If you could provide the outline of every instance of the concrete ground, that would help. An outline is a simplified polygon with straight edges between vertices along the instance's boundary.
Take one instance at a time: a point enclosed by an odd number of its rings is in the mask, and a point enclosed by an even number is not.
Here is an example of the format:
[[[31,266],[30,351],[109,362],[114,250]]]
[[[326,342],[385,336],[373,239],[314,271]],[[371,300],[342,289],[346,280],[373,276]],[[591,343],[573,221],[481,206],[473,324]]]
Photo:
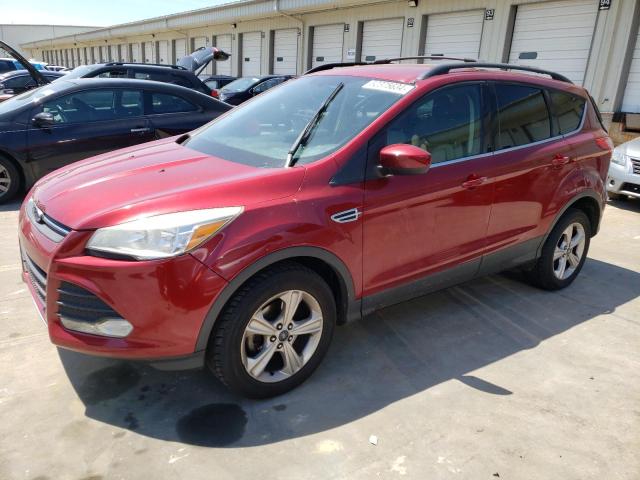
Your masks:
[[[512,274],[484,278],[382,311],[363,321],[339,329],[326,360],[310,380],[292,393],[266,401],[249,401],[232,396],[206,372],[161,372],[142,365],[92,358],[52,347],[21,280],[17,243],[17,204],[4,207],[0,213],[0,479],[78,480],[121,479],[327,479],[416,478],[433,480],[447,478],[492,479],[640,479],[640,201],[611,203],[607,208],[601,232],[592,242],[590,256],[578,280],[563,292],[549,293],[529,287]]]

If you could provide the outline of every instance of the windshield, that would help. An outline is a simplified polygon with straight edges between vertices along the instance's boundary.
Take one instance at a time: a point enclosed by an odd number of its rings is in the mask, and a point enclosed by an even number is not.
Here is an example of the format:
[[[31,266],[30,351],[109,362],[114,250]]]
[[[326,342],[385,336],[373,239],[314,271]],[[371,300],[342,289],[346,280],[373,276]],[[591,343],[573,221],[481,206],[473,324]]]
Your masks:
[[[0,102],[0,115],[10,112],[27,104],[37,102],[41,99],[50,95],[61,89],[59,88],[55,88],[51,83],[38,88],[29,90],[19,95],[14,96],[3,102]],[[62,88],[66,88],[67,85],[62,82],[61,83]]]
[[[83,65],[76,68],[69,72],[65,75],[65,79],[78,78],[82,78],[86,75],[100,67],[102,65]]]
[[[244,91],[250,88],[254,85],[259,82],[260,78],[258,77],[242,77],[230,83],[223,87],[222,91],[227,92],[239,92]]]
[[[412,89],[412,85],[358,77],[338,76],[309,76],[290,81],[259,96],[250,102],[231,111],[221,118],[197,131],[183,144],[199,152],[255,167],[274,168],[285,166],[288,153],[305,127],[340,83],[344,85],[328,105],[309,134],[305,143],[298,148],[293,159],[295,164],[306,164],[326,156],[346,144],[398,100]]]

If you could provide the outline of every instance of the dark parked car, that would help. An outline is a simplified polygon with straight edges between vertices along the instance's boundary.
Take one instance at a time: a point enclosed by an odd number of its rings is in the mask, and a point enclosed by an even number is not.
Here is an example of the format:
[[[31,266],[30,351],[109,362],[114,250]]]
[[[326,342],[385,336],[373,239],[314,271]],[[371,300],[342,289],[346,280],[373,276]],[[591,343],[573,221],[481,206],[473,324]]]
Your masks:
[[[201,74],[198,77],[207,87],[211,89],[212,94],[215,98],[219,96],[219,90],[230,83],[236,80],[237,78],[232,76],[222,75]]]
[[[591,238],[597,234],[606,200],[605,182],[612,146],[588,91],[558,74],[515,65],[457,63],[350,66],[312,73],[278,87],[191,134],[109,154],[59,170],[36,185],[21,207],[19,233],[24,279],[55,345],[101,356],[171,362],[173,367],[206,365],[229,389],[250,397],[281,395],[309,377],[328,350],[334,327],[399,302],[484,275],[520,266],[533,284],[548,290],[559,290],[573,283],[586,261]],[[423,368],[439,368],[442,359],[427,355],[434,363]],[[537,294],[531,301],[550,301]]]
[[[17,70],[0,74],[0,96],[4,97],[12,95],[17,95],[33,88],[37,87],[36,82],[30,73],[26,70]],[[43,71],[41,73],[46,80],[53,81],[65,75],[65,74],[61,72]]]
[[[78,160],[112,150],[187,132],[201,126],[228,110],[230,106],[210,97],[186,88],[165,83],[124,79],[60,79],[55,82],[14,97],[0,104],[0,203],[9,200],[22,186],[29,187],[39,178],[53,170]]]
[[[261,93],[294,77],[290,75],[270,75],[266,76],[252,76],[242,77],[228,84],[218,91],[218,98],[223,101],[232,105],[237,105]]]

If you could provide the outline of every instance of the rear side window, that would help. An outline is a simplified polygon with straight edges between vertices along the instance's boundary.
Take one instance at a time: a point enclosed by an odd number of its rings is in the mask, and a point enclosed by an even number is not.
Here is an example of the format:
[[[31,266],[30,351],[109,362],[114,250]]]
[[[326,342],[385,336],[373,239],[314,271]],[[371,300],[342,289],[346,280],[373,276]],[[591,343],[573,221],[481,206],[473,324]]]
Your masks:
[[[495,140],[495,149],[499,150],[528,144],[547,139],[551,137],[551,123],[549,113],[542,90],[538,88],[520,85],[502,84],[497,83],[495,87],[497,103],[498,123],[498,128]]]
[[[110,70],[104,71],[97,75],[97,77],[102,78],[126,78],[127,76],[127,71],[124,69],[114,69]]]
[[[198,107],[183,98],[174,95],[152,92],[151,95],[151,103],[152,113],[156,114],[177,113],[197,111]]]
[[[553,107],[554,114],[557,120],[554,135],[569,133],[579,128],[582,118],[586,102],[583,98],[568,93],[557,91],[550,91],[550,96]]]

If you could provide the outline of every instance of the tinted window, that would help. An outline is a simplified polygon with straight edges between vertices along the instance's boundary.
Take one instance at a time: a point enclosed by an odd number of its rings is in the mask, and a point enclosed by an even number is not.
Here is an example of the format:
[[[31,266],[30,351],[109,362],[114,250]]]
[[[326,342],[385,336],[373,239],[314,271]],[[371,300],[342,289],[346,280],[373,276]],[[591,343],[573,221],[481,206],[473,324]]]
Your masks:
[[[70,123],[91,122],[107,120],[114,120],[143,114],[143,105],[142,94],[136,91],[92,90],[68,95],[43,103],[43,111],[52,113],[56,123]]]
[[[481,120],[482,116],[481,105],[481,85],[460,85],[441,89],[427,95],[415,103],[393,121],[387,131],[387,145],[399,143],[410,144],[431,152],[433,163],[453,160],[481,153]]]
[[[14,71],[16,68],[13,63],[12,61],[2,60],[0,60],[0,72]]]
[[[585,100],[580,97],[560,91],[550,91],[550,95],[554,113],[557,120],[557,131],[553,133],[556,135],[569,133],[577,129],[581,122],[585,105]]]
[[[518,85],[496,84],[496,89],[499,128],[495,140],[496,150],[523,145],[550,138],[551,134],[551,124],[549,114],[542,90],[537,88]]]
[[[263,92],[283,82],[284,78],[279,77],[281,78],[272,78],[265,81],[254,87],[254,93],[258,94]]]
[[[196,111],[197,107],[183,98],[174,95],[158,93],[151,93],[152,103],[152,112],[156,114],[174,113]]]
[[[190,88],[192,87],[192,83],[187,78],[176,75],[171,75],[170,78],[171,83],[181,86],[185,87]]]
[[[97,77],[102,78],[126,78],[127,76],[127,71],[124,69],[112,69],[114,70],[110,70],[104,71],[98,74]]]
[[[7,89],[19,88],[23,88],[29,86],[35,86],[35,81],[30,76],[26,75],[24,76],[19,76],[8,79],[2,82]]]
[[[150,71],[146,72],[142,71],[134,71],[134,78],[139,79],[158,81],[166,83],[170,83],[174,80],[172,75],[170,78],[169,73],[163,72],[158,72]]]

